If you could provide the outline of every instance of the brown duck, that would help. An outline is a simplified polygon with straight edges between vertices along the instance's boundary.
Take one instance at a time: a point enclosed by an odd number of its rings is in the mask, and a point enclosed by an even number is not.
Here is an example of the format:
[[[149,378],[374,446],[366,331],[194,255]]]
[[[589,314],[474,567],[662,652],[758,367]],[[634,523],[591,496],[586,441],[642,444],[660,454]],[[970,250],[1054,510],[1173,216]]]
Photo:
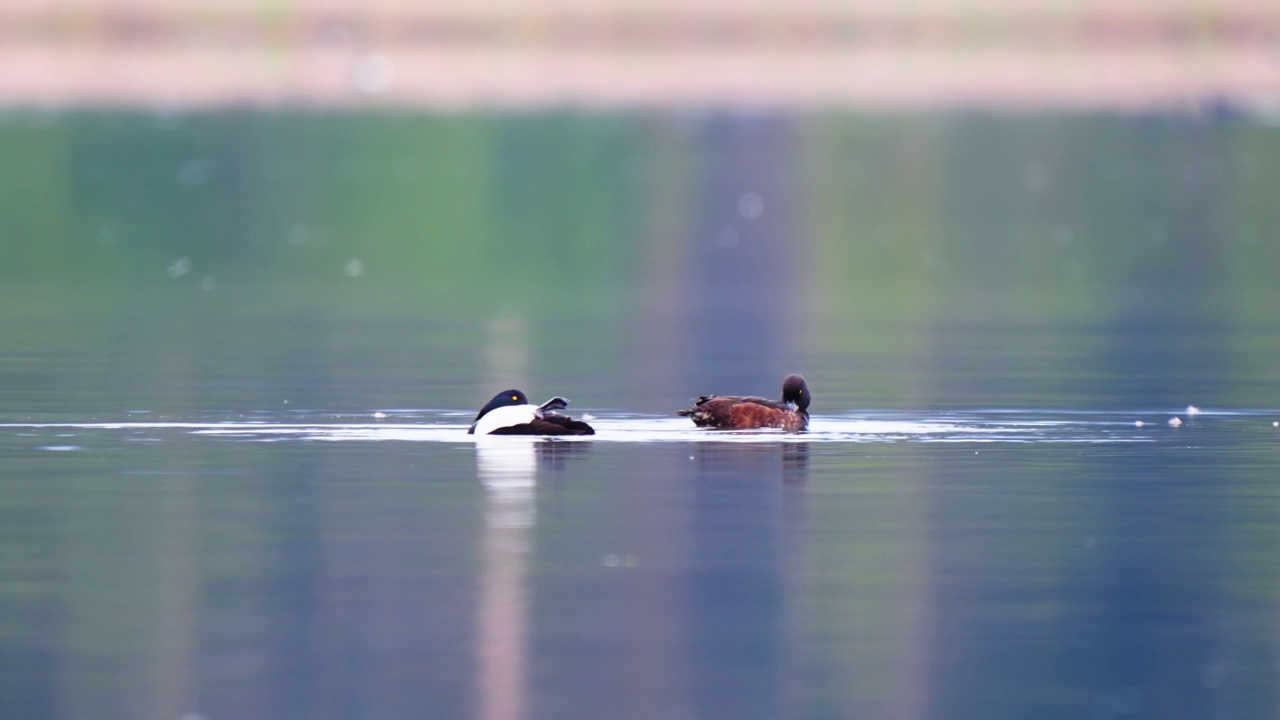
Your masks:
[[[810,393],[805,380],[800,375],[790,374],[784,379],[781,402],[758,397],[726,396],[701,396],[693,408],[678,411],[679,415],[689,417],[697,426],[726,429],[779,428],[790,432],[801,431],[807,428],[809,417],[807,409],[810,403]]]

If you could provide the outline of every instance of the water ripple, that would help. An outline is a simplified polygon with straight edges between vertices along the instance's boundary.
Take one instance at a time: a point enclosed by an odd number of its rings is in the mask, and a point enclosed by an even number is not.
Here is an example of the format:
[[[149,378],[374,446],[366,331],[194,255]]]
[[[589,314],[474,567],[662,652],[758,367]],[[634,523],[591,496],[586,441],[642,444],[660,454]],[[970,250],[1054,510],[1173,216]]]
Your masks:
[[[563,438],[572,442],[689,442],[886,443],[911,442],[1018,443],[1119,443],[1150,442],[1193,432],[1206,423],[1246,422],[1270,428],[1273,412],[1202,412],[1171,425],[1176,414],[1156,411],[1108,412],[985,410],[931,414],[869,413],[813,417],[809,432],[791,434],[773,430],[717,431],[694,428],[683,418],[621,414],[608,414],[590,419],[597,432],[595,436]],[[322,413],[254,417],[252,421],[173,422],[13,423],[0,423],[0,427],[27,430],[84,430],[145,432],[149,440],[166,431],[229,440],[268,442],[291,441],[337,441],[472,442],[475,438],[465,434],[470,414],[458,411],[404,410],[361,415]]]

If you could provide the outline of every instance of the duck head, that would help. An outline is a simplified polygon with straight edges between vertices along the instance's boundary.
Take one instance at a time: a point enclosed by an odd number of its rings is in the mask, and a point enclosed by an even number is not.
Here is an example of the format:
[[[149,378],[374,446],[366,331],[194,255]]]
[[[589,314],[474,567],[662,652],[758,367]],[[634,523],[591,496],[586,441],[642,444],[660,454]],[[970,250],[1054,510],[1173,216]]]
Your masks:
[[[500,407],[524,405],[529,404],[528,398],[522,391],[515,389],[509,389],[495,395],[486,405],[482,407],[476,417],[476,421],[492,410]]]
[[[784,403],[794,403],[799,411],[807,413],[810,402],[810,391],[804,378],[796,374],[790,374],[784,379],[782,399]]]

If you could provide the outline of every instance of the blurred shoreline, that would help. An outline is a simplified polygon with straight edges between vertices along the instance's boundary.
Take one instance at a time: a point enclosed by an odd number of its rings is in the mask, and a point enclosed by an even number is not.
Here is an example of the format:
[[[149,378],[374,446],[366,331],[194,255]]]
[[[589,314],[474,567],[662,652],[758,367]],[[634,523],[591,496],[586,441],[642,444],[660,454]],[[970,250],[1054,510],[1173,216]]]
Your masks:
[[[896,109],[984,108],[1027,110],[1200,110],[1223,107],[1280,112],[1280,6],[1247,0],[1206,4],[1192,0],[1148,0],[1117,8],[1087,4],[1019,5],[1003,0],[980,0],[964,5],[927,0],[903,8],[887,2],[849,4],[806,0],[784,8],[713,0],[701,3],[559,0],[534,6],[515,0],[484,0],[471,6],[415,6],[401,0],[294,7],[119,0],[86,8],[71,1],[10,0],[0,12],[0,104],[11,106],[376,106],[463,110],[477,109],[723,107],[746,109]]]

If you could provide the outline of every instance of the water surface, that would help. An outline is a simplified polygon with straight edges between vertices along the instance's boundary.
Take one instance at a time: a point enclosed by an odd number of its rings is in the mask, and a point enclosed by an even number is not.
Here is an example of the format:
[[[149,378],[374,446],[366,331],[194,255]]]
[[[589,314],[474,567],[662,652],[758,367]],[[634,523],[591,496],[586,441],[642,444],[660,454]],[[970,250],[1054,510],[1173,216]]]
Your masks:
[[[1279,703],[1280,398],[1276,236],[1280,138],[1272,127],[1166,118],[1066,116],[475,115],[91,112],[0,116],[0,147],[11,169],[0,183],[0,651],[0,716],[20,718],[203,718],[1274,717]],[[815,395],[810,433],[707,433],[672,415],[701,393],[775,394],[785,372],[804,372]],[[474,409],[503,387],[565,397],[600,430],[596,437],[552,442],[465,436]]]

